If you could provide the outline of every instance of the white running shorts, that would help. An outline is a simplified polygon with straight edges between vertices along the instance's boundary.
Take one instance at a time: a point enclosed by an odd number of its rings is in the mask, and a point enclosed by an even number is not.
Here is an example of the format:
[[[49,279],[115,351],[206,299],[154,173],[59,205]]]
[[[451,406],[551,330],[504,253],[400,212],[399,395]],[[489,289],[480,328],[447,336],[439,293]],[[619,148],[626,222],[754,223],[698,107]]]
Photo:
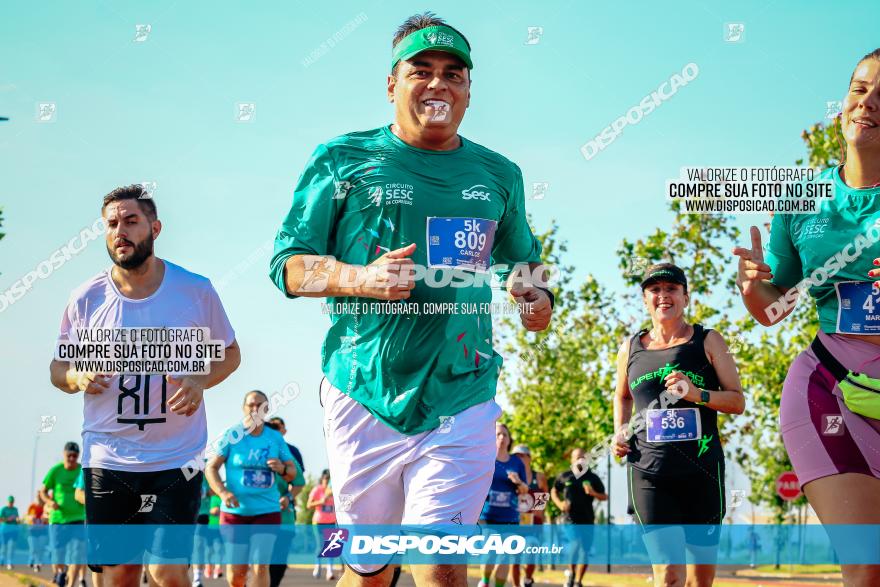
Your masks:
[[[476,525],[492,480],[496,456],[495,424],[502,410],[493,399],[473,406],[446,420],[438,428],[414,435],[406,435],[391,428],[373,416],[360,404],[331,385],[325,378],[321,383],[320,393],[324,411],[324,429],[338,525],[364,524],[415,525],[459,523],[465,525]],[[349,565],[359,574],[373,574],[384,565]]]

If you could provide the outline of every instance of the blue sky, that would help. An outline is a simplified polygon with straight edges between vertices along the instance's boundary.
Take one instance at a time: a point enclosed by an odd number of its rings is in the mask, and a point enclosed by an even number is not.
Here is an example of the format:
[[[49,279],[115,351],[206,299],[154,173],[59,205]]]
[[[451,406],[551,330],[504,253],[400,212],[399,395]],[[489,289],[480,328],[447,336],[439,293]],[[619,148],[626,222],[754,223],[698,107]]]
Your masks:
[[[838,1],[832,14],[827,2],[737,2],[682,2],[674,9],[654,3],[535,2],[449,2],[440,6],[408,2],[277,2],[232,6],[207,1],[7,3],[0,25],[0,115],[12,118],[0,126],[0,197],[7,235],[0,243],[0,290],[4,291],[98,216],[101,196],[119,185],[153,180],[164,229],[156,247],[159,255],[225,284],[220,293],[243,349],[243,365],[228,381],[206,394],[211,438],[235,420],[245,390],[276,391],[292,380],[302,385],[303,395],[281,411],[313,474],[326,464],[317,397],[321,343],[327,324],[317,300],[286,301],[268,280],[265,250],[289,205],[293,184],[314,147],[332,136],[389,123],[392,112],[384,90],[393,30],[410,14],[432,8],[471,40],[474,62],[472,101],[460,133],[511,158],[521,166],[528,191],[533,182],[549,182],[546,198],[527,202],[538,231],[556,219],[570,246],[568,262],[615,288],[623,287],[614,251],[622,238],[636,238],[670,222],[663,196],[664,182],[685,165],[790,165],[803,154],[801,130],[824,118],[826,101],[841,100],[856,60],[876,47],[877,5]],[[71,289],[110,263],[102,243],[96,241],[0,314],[7,420],[1,434],[7,473],[0,490],[27,498],[35,436],[38,478],[57,458],[64,441],[80,437],[82,397],[64,395],[49,385],[47,367],[61,313]],[[699,76],[589,162],[578,148],[689,62],[699,64]],[[744,42],[728,43],[723,36],[726,23],[744,23]],[[55,103],[55,122],[37,122],[35,112],[39,102]],[[320,45],[355,19],[362,21],[324,53]],[[256,104],[253,122],[236,122],[237,103]],[[42,414],[58,418],[53,432],[37,434]],[[528,26],[544,28],[538,44],[526,44]],[[136,25],[151,25],[145,41],[135,42]],[[743,228],[759,217],[739,217]],[[260,261],[241,266],[253,253]],[[318,49],[318,60],[302,62]]]

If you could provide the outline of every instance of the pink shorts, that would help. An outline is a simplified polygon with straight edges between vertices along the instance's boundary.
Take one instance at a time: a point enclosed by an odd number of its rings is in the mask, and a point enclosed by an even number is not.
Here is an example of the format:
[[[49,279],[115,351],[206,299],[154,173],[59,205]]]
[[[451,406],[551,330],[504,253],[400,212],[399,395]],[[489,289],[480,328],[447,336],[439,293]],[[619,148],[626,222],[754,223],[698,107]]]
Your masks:
[[[801,487],[816,479],[842,473],[859,473],[880,478],[880,421],[855,414],[847,408],[835,378],[818,360],[811,348],[807,348],[795,360],[789,370],[783,387],[780,410],[780,421],[783,440]],[[849,370],[862,372],[871,377],[880,378],[880,347],[861,340],[819,332],[820,340],[835,358]]]

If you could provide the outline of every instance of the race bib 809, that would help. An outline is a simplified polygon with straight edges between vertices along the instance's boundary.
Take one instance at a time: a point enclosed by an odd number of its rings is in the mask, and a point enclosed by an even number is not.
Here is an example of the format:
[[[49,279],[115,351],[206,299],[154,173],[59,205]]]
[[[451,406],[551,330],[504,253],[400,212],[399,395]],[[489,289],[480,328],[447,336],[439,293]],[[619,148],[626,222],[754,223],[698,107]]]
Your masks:
[[[474,218],[448,217],[427,217],[427,244],[428,266],[434,268],[462,268],[485,272],[489,267],[491,254],[497,222],[493,220]]]

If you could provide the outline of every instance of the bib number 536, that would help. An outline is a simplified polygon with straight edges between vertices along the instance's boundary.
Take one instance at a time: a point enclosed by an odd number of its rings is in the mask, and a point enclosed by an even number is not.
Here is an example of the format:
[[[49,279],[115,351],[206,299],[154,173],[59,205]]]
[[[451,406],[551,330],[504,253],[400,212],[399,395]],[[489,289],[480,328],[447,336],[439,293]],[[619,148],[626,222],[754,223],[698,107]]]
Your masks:
[[[661,419],[661,428],[665,430],[668,429],[680,429],[685,427],[685,421],[684,417],[678,416],[670,415]]]

